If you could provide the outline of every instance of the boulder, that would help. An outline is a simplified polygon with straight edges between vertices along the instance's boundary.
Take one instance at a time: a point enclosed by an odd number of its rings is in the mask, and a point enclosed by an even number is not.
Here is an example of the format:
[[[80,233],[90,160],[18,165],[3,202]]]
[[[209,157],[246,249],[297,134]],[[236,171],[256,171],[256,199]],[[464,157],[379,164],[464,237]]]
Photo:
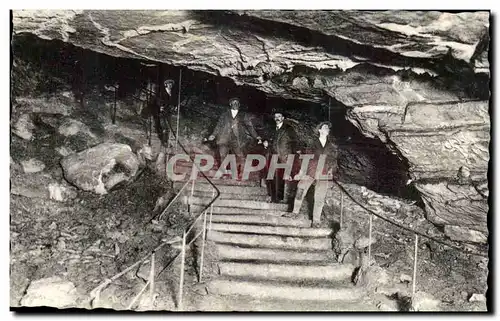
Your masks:
[[[126,181],[135,176],[139,167],[139,161],[128,145],[111,143],[103,143],[96,146],[78,153],[70,155],[61,160],[61,164],[64,172],[64,176],[67,181],[79,188],[88,191],[92,191],[98,194],[106,194],[108,190],[117,184]]]
[[[350,224],[348,227],[344,227],[337,232],[334,237],[333,242],[333,249],[336,254],[338,258],[338,262],[344,262],[346,255],[354,250],[355,239],[354,232]]]
[[[55,149],[61,156],[65,157],[74,153],[74,151],[72,149],[65,146],[60,146]]]
[[[412,277],[412,276],[405,274],[401,274],[399,280],[402,283],[411,283],[413,278]]]
[[[34,113],[56,115],[68,115],[72,113],[74,107],[72,103],[73,99],[64,97],[64,95],[56,95],[49,97],[35,97],[37,98],[29,97],[17,97],[16,100],[19,105],[20,109],[29,113]]]
[[[34,173],[42,171],[44,168],[45,170],[45,164],[41,161],[33,158],[26,161],[21,161],[21,164],[23,168],[24,173]]]
[[[58,183],[51,183],[48,187],[49,193],[49,197],[50,199],[62,202],[67,200],[76,198],[77,194],[74,188],[68,187]]]
[[[96,137],[85,124],[77,120],[73,119],[67,119],[62,123],[58,129],[59,133],[65,136],[71,136],[75,135],[80,132],[87,134],[93,138],[97,138]]]
[[[470,229],[465,227],[453,225],[445,225],[444,230],[446,235],[451,239],[455,241],[459,241],[479,243],[488,243],[488,238],[487,234],[479,231]]]
[[[419,292],[416,292],[412,304],[414,311],[437,311],[441,310],[439,308],[441,301],[436,299],[431,295],[427,293],[421,291],[417,291]]]
[[[388,284],[390,282],[390,278],[387,271],[381,267],[376,265],[368,266],[364,265],[359,268],[356,274],[354,281],[357,286],[365,287],[366,288],[373,289],[379,286]]]
[[[376,240],[373,236],[370,243],[370,239],[367,237],[361,237],[355,241],[355,246],[358,250],[362,250],[376,243]]]
[[[29,114],[22,114],[18,119],[14,126],[13,133],[21,138],[25,140],[31,140],[33,136],[33,131],[35,127]]]
[[[48,307],[65,308],[77,307],[78,294],[74,284],[59,277],[51,277],[42,279],[32,282],[27,289],[26,294],[21,301],[21,306],[32,307],[40,307],[44,306]]]
[[[469,302],[486,302],[486,298],[484,294],[480,294],[474,293],[474,295],[473,293],[469,299]]]
[[[21,169],[21,165],[20,165],[14,161],[12,157],[10,157],[10,164],[11,174],[13,171],[17,171],[16,172],[20,170]]]

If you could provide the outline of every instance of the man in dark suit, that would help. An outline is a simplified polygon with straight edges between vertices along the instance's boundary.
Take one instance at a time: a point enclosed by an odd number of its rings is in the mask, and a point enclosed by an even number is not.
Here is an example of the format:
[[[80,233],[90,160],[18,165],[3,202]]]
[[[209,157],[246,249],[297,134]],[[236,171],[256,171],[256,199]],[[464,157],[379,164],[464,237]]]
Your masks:
[[[285,119],[283,113],[279,111],[275,111],[273,115],[276,125],[269,143],[268,141],[264,141],[264,147],[268,147],[270,145],[270,155],[277,155],[277,164],[282,164],[287,163],[287,159],[288,155],[294,155],[297,148],[297,136],[294,129]],[[286,196],[284,176],[285,169],[281,168],[277,168],[273,176],[273,180],[270,183],[271,198],[273,202],[282,202]]]
[[[299,174],[294,178],[300,180],[297,187],[297,191],[294,202],[293,213],[299,214],[302,203],[311,185],[315,184],[314,201],[313,207],[312,224],[313,228],[319,226],[322,211],[324,204],[327,191],[331,184],[331,179],[338,176],[338,167],[337,163],[338,149],[335,139],[329,136],[331,126],[331,122],[322,122],[315,128],[315,132],[318,136],[309,148],[303,151],[304,154],[311,154],[315,156],[310,160],[306,169],[299,172]],[[325,161],[319,161],[322,157]]]
[[[153,96],[149,102],[148,108],[144,112],[143,117],[152,117],[155,125],[155,128],[162,145],[167,146],[170,133],[170,129],[167,123],[171,121],[171,113],[176,110],[174,98],[172,94],[172,89],[174,84],[174,80],[168,79],[161,81],[161,77],[153,87]]]
[[[233,98],[229,100],[230,110],[224,113],[220,116],[216,125],[212,133],[207,140],[211,141],[216,140],[220,156],[220,162],[222,163],[230,151],[236,155],[237,165],[241,173],[244,160],[244,153],[246,146],[252,138],[261,143],[261,138],[256,131],[249,115],[243,112],[239,111],[240,107],[240,102],[238,98]]]

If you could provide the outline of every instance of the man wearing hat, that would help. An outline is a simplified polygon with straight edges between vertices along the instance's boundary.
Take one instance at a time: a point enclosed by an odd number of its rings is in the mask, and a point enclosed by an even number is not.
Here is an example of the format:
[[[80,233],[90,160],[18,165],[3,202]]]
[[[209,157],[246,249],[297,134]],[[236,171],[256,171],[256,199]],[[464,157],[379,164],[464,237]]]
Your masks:
[[[161,83],[155,84],[153,91],[154,91],[154,97],[151,101],[148,107],[148,112],[153,118],[155,125],[156,131],[161,142],[163,146],[164,145],[168,144],[170,130],[168,123],[171,119],[171,113],[175,108],[175,103],[174,99],[172,95],[172,89],[175,83],[175,81],[171,79],[167,79]]]
[[[274,110],[273,113],[274,120],[276,124],[275,128],[272,132],[272,136],[269,142],[265,140],[264,145],[266,149],[270,145],[270,151],[271,155],[277,155],[277,163],[280,164],[286,163],[288,155],[293,155],[297,149],[298,142],[296,133],[294,129],[285,118],[282,111],[278,110]],[[282,168],[277,168],[274,174],[272,173],[273,180],[270,183],[271,198],[273,202],[282,202],[287,194],[285,188],[284,174],[285,170]]]
[[[251,120],[249,115],[240,111],[240,100],[237,98],[230,98],[229,103],[230,109],[219,117],[218,121],[212,133],[208,138],[209,141],[216,140],[220,156],[220,162],[222,163],[230,151],[235,154],[238,167],[241,173],[244,162],[244,151],[250,139],[261,141],[261,137],[257,133]]]
[[[319,226],[322,211],[327,191],[332,177],[336,177],[338,170],[337,161],[338,149],[334,138],[329,135],[331,126],[330,122],[325,121],[317,125],[314,131],[317,136],[310,147],[302,152],[306,154],[313,154],[314,158],[310,159],[306,171],[301,170],[296,177],[299,181],[294,202],[293,213],[299,214],[302,203],[311,185],[315,184],[312,224],[313,228]],[[320,157],[324,159],[324,164],[320,161]]]

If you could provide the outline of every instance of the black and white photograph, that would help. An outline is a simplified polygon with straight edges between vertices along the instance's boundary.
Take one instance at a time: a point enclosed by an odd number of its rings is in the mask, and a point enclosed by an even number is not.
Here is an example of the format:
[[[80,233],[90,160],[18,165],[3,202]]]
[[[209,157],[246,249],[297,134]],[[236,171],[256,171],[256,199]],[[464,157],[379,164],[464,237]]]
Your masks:
[[[386,313],[461,312],[492,312],[492,203],[489,196],[492,180],[492,74],[490,70],[492,13],[488,10],[242,10],[238,9],[202,10],[102,10],[42,9],[10,10],[10,97],[9,292],[10,312],[42,311],[168,312],[359,312]]]

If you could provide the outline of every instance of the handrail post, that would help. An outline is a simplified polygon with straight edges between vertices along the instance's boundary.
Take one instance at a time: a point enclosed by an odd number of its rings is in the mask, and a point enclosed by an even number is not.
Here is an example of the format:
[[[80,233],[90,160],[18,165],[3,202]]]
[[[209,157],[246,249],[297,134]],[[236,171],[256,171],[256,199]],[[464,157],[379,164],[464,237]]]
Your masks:
[[[372,235],[372,226],[373,214],[370,214],[369,221],[369,236],[368,253],[368,263],[370,266],[371,262],[371,253]]]
[[[151,267],[149,279],[150,279],[150,293],[151,303],[153,307],[154,301],[154,282],[155,274],[154,276],[155,268],[155,252],[153,252],[151,256]]]
[[[114,101],[112,115],[112,122],[113,126],[115,124],[116,114],[116,105],[117,95],[116,91],[117,91],[115,87],[114,94]],[[83,102],[83,99],[82,100]]]
[[[186,237],[186,233],[184,230],[183,235],[182,243],[181,256],[181,264],[180,277],[180,281],[178,295],[178,310],[182,311],[183,309],[183,293],[184,273],[185,257]]]
[[[340,190],[341,197],[340,204],[340,229],[342,229],[343,225],[343,208],[344,198],[344,194],[342,190]]]
[[[203,269],[204,257],[204,251],[206,236],[206,228],[207,214],[207,210],[205,210],[204,215],[203,229],[202,240],[202,244],[200,261],[199,280],[200,283],[202,280]]]
[[[212,219],[213,207],[213,203],[215,202],[213,202],[215,194],[215,189],[212,189],[212,203],[210,207],[210,211],[209,226],[209,231],[211,231],[212,225]]]
[[[193,176],[192,180],[191,191],[191,196],[190,194],[191,198],[192,198],[194,194],[195,179]]]
[[[178,99],[177,118],[176,124],[176,128],[175,147],[175,152],[177,153],[178,148],[178,144],[179,126],[180,108],[181,89],[182,71],[182,69],[180,69],[179,72],[179,80]]]
[[[416,289],[416,283],[417,267],[417,263],[418,243],[418,234],[415,234],[414,254],[414,264],[413,269],[412,288],[412,298],[411,296],[412,307],[414,304],[415,295]]]

